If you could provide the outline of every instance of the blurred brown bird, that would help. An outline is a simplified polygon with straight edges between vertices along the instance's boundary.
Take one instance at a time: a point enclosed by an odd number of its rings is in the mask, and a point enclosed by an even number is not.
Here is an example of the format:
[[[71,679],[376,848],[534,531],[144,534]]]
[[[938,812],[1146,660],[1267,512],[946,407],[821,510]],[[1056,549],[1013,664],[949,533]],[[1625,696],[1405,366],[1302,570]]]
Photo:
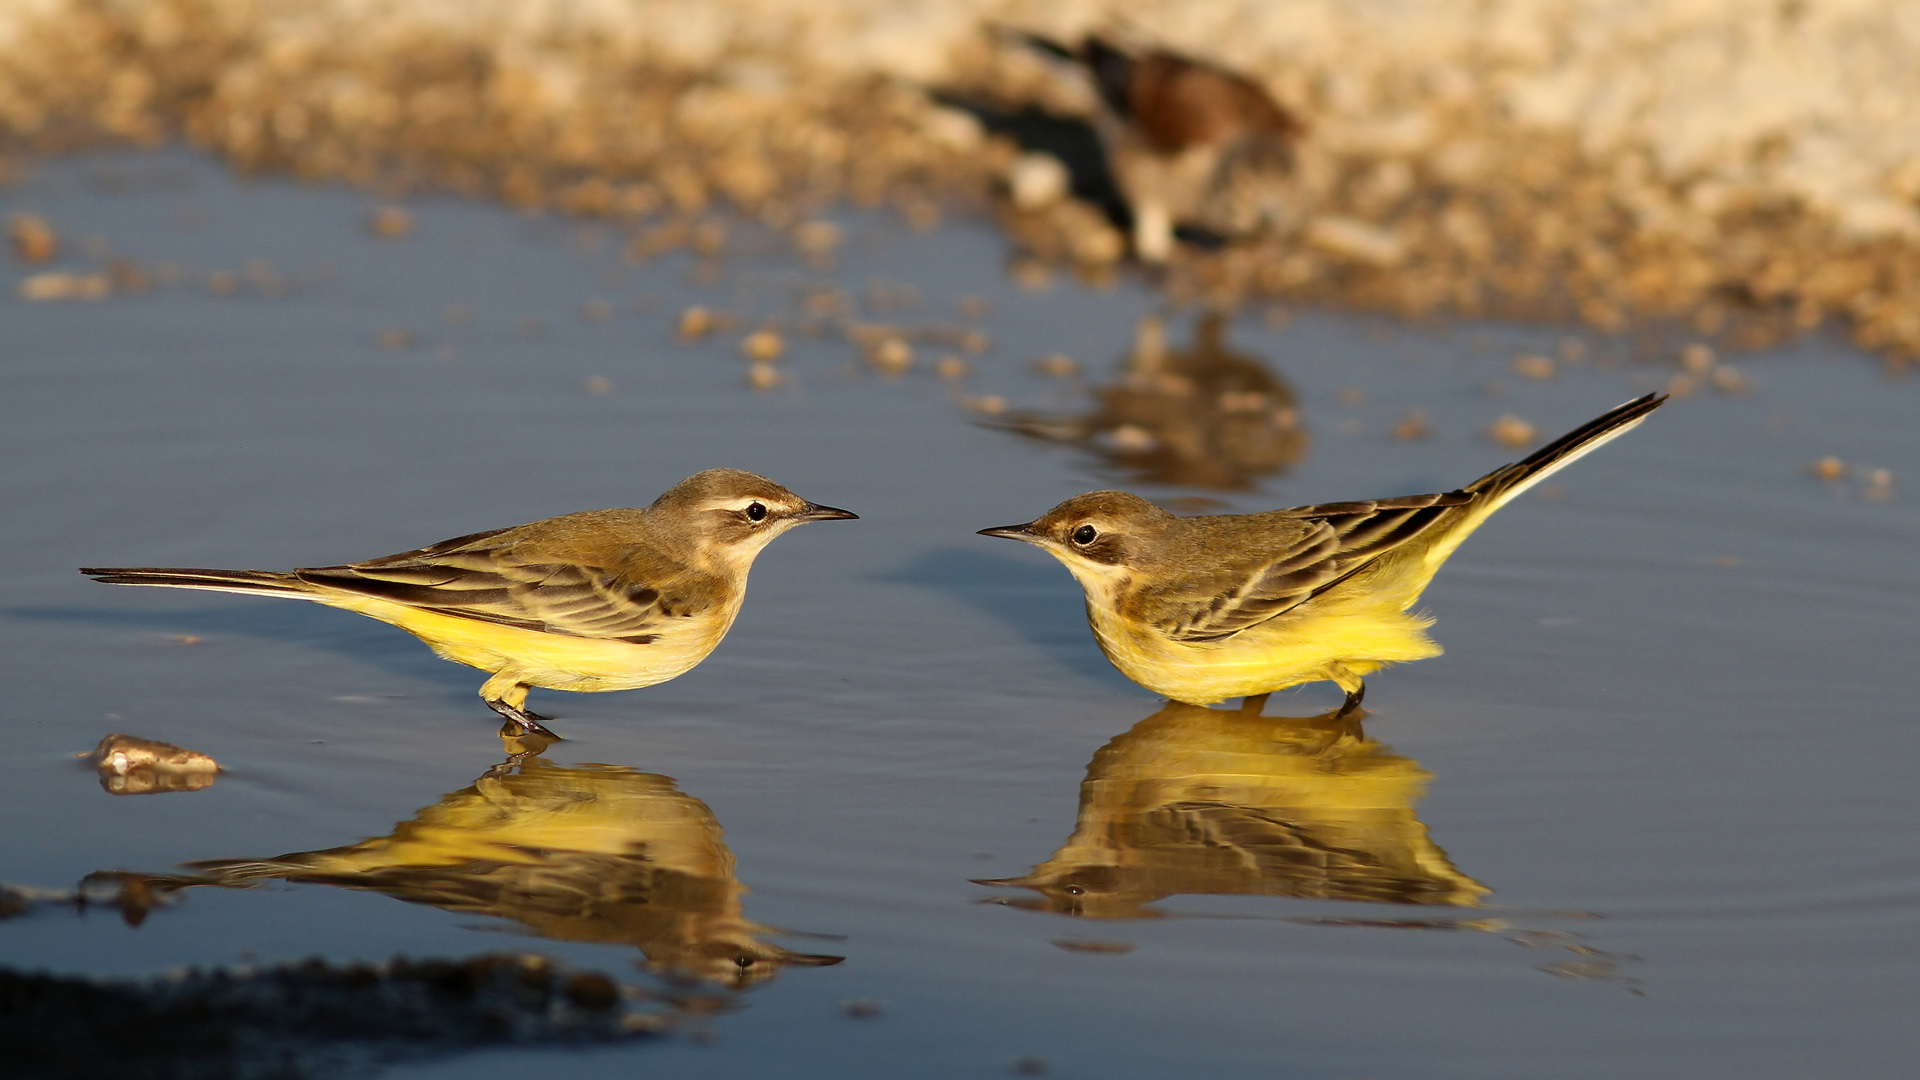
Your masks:
[[[1053,55],[1077,61],[1088,70],[1104,107],[1097,122],[1111,172],[1133,215],[1134,254],[1145,263],[1163,263],[1172,255],[1175,225],[1189,223],[1216,191],[1226,165],[1237,159],[1250,159],[1282,171],[1291,167],[1294,144],[1306,133],[1306,126],[1251,79],[1163,48],[1132,52],[1097,34],[1087,36],[1076,49],[1032,33],[1016,32],[1022,41]]]

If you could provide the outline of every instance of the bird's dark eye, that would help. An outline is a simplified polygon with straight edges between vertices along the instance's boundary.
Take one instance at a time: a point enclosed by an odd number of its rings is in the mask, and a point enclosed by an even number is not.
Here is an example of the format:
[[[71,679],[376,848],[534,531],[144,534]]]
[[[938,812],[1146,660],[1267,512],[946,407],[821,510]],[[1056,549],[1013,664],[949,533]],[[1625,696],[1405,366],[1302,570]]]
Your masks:
[[[751,968],[755,963],[755,959],[747,956],[741,956],[736,958],[736,964],[739,968],[744,969]]]
[[[1076,885],[1070,885],[1065,887],[1063,891],[1070,896],[1079,896],[1085,893],[1084,887]]]
[[[758,522],[764,519],[767,515],[768,511],[766,506],[758,502],[753,502],[746,509],[746,515],[750,521]]]
[[[1096,529],[1091,525],[1082,525],[1072,533],[1072,541],[1078,545],[1083,546],[1091,544],[1096,538],[1098,534]]]

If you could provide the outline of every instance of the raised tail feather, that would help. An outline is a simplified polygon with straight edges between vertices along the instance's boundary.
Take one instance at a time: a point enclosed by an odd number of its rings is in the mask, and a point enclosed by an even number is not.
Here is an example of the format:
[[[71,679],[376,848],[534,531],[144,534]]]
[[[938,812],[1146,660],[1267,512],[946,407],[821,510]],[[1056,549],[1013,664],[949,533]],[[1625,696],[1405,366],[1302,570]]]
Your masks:
[[[292,574],[266,571],[180,568],[124,567],[120,568],[80,568],[79,572],[103,583],[181,588],[256,594],[306,597],[313,592]]]
[[[1461,516],[1439,525],[1434,541],[1423,553],[1427,567],[1436,569],[1488,516],[1534,485],[1569,464],[1632,429],[1668,399],[1666,394],[1652,393],[1627,402],[1560,437],[1519,462],[1496,469],[1462,489],[1474,495],[1474,501],[1455,512]]]
[[[1501,467],[1467,486],[1465,490],[1486,495],[1488,504],[1484,512],[1490,512],[1556,471],[1635,427],[1668,399],[1667,394],[1651,393],[1625,403],[1551,442],[1520,462]]]

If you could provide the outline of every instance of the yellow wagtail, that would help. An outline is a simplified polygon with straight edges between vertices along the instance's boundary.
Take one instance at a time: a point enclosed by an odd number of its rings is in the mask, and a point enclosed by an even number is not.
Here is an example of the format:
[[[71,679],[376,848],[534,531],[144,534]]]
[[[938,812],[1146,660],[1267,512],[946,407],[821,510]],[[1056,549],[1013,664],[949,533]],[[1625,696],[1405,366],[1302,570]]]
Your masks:
[[[1089,621],[1104,655],[1134,682],[1177,701],[1208,705],[1234,696],[1256,697],[1307,681],[1332,680],[1347,693],[1346,710],[1357,708],[1364,694],[1363,677],[1392,663],[1428,658],[1443,651],[1424,633],[1432,618],[1407,611],[1453,550],[1494,511],[1545,477],[1637,425],[1666,399],[1652,393],[1624,404],[1555,441],[1521,462],[1501,467],[1459,490],[1446,493],[1318,505],[1251,514],[1180,518],[1125,491],[1095,491],[1065,501],[1031,523],[980,531],[1037,545],[1064,563],[1085,590]]]
[[[740,609],[751,564],[771,539],[804,522],[857,517],[854,513],[809,502],[764,477],[733,469],[711,469],[694,475],[663,494],[650,507],[588,511],[461,537],[371,561],[285,572],[163,568],[84,568],[79,571],[105,583],[200,589],[291,597],[351,610],[398,626],[420,638],[441,657],[492,673],[479,692],[488,706],[524,731],[552,735],[524,705],[530,687],[596,692],[640,688],[675,678],[699,664],[724,637]]]

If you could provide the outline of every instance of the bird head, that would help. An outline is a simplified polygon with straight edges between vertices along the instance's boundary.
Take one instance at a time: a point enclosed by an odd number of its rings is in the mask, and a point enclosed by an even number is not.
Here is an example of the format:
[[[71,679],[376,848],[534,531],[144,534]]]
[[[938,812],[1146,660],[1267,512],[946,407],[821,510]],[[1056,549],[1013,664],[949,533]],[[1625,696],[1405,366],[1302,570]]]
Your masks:
[[[1091,589],[1129,574],[1147,558],[1175,516],[1139,497],[1121,491],[1097,491],[1073,497],[1029,523],[980,530],[980,534],[1018,540],[1039,546],[1061,561],[1084,587]]]
[[[743,571],[771,540],[794,527],[812,521],[858,518],[853,512],[810,502],[767,478],[737,469],[709,469],[691,476],[660,496],[648,510],[649,519],[666,533],[684,541],[714,560]]]

